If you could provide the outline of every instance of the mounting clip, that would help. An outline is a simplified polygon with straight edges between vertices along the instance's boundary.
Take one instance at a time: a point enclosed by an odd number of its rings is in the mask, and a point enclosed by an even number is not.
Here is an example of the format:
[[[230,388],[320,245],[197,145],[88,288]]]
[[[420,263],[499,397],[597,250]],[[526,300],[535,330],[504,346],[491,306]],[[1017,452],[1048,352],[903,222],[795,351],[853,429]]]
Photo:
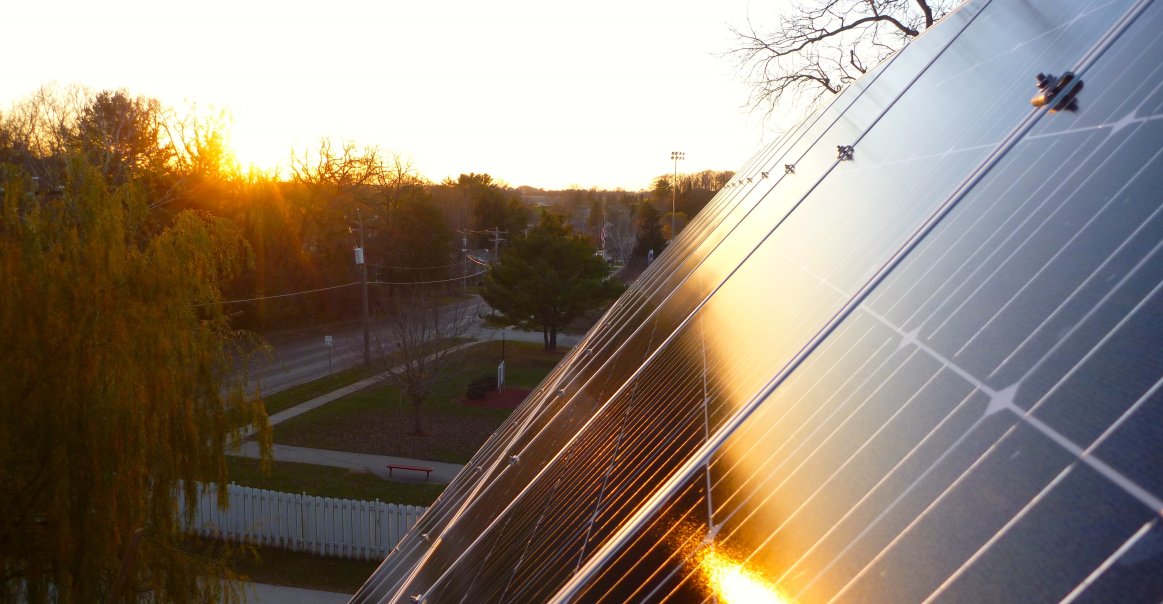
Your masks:
[[[837,147],[837,156],[840,161],[849,161],[853,160],[854,154],[854,147],[851,145],[842,145]]]
[[[1048,106],[1051,113],[1062,110],[1073,111],[1078,108],[1076,97],[1083,87],[1083,82],[1071,72],[1067,71],[1059,77],[1049,74],[1038,73],[1035,77],[1035,83],[1040,92],[1030,100],[1031,104],[1036,107]]]
[[[769,173],[765,171],[763,172],[761,172],[761,177],[766,179],[767,178],[769,177]]]
[[[785,164],[784,166],[785,174],[794,174],[795,172],[795,165],[793,164]]]

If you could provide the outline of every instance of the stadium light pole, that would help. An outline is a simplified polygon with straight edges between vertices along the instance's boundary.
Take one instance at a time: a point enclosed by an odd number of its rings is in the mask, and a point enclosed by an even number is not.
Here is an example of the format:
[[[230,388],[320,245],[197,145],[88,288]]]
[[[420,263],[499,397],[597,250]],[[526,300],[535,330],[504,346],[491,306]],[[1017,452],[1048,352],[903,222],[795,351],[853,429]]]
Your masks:
[[[672,242],[676,234],[675,229],[676,194],[677,190],[677,161],[685,159],[685,153],[678,151],[671,151],[671,158],[674,163],[674,176],[671,184],[672,188],[671,237]]]

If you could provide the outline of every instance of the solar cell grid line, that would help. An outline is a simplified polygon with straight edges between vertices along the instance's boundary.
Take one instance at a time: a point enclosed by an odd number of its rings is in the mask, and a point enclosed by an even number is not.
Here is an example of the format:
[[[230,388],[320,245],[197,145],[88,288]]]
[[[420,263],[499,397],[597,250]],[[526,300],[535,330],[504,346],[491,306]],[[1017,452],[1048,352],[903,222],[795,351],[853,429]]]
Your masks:
[[[749,562],[754,554],[771,542],[791,522],[828,487],[853,460],[878,436],[890,427],[890,422],[907,409],[911,411],[910,405],[921,396],[922,392],[941,375],[941,368],[933,372],[913,395],[899,406],[886,421],[882,423],[830,474],[826,475],[814,490],[801,500],[794,499],[787,503],[787,507],[795,506],[766,537],[743,559],[744,563]],[[748,522],[762,507],[776,498],[790,479],[812,458],[808,456],[777,485],[770,488],[764,483],[748,494],[744,500],[736,509],[747,509],[743,506],[749,503],[752,507],[748,515],[738,520],[738,525]],[[831,435],[819,443],[817,450],[835,435],[835,430]],[[723,522],[734,520],[735,511],[731,511]],[[775,478],[776,467],[764,480]],[[762,499],[755,504],[749,500],[759,496]],[[744,484],[755,478],[755,474],[745,480]],[[725,536],[729,538],[733,532],[729,531]]]
[[[1075,292],[1071,293],[1069,298],[1065,300],[1064,301],[1063,305],[1059,305],[1059,307],[1063,306],[1066,302],[1066,301],[1070,301],[1075,294],[1077,294],[1078,290],[1076,288]],[[922,305],[918,307],[918,311],[917,311],[913,313],[913,317],[915,317],[915,315],[920,313],[926,305]],[[993,247],[993,249],[999,250],[1003,250],[1006,248],[999,246],[995,246],[997,247]],[[1134,179],[1129,179],[1127,183],[1127,185],[1128,185],[1133,182]],[[1120,193],[1110,199],[1114,199],[1117,197],[1121,196],[1121,190]],[[1142,227],[1147,224],[1142,222],[1139,228],[1143,228]],[[994,369],[991,373],[991,377],[997,370],[998,369]],[[994,270],[993,272],[995,276],[998,270]],[[915,331],[921,327],[912,330]],[[1146,165],[1144,165],[1144,169],[1146,169]],[[1126,186],[1122,188],[1126,190]],[[930,296],[930,300],[934,297]],[[1053,313],[1051,313],[1051,317],[1053,317]],[[1047,320],[1051,319],[1048,316]],[[1030,334],[1031,337],[1035,334]],[[1140,173],[1142,173],[1142,170],[1140,170]],[[983,286],[986,282],[983,282]],[[1006,199],[1004,198],[999,198],[1002,199]],[[1038,327],[1041,328],[1041,325]],[[1000,365],[997,366],[1000,368]],[[922,321],[922,325],[923,327],[923,323]],[[1149,165],[1150,163],[1146,164]],[[1137,233],[1137,228],[1136,231]],[[1120,248],[1121,250],[1121,245]],[[1044,325],[1044,320],[1043,323]]]
[[[434,541],[423,553],[420,561],[415,564],[410,572],[399,585],[397,591],[391,599],[401,599],[405,595],[400,592],[406,589],[439,545],[442,537],[437,536]],[[464,501],[446,522],[444,530],[448,530],[464,512],[465,506],[473,500],[477,494],[481,492],[485,486],[483,481],[477,481]],[[487,475],[491,475],[503,460],[499,457],[492,461],[489,468],[483,472]],[[532,413],[521,421],[525,424],[532,419]]]
[[[654,580],[689,551],[697,550],[704,541],[703,536],[707,527],[697,520],[702,503],[697,484],[692,484],[675,500],[665,516],[650,527],[651,536],[642,540],[644,544],[640,555],[635,557],[628,568],[618,568],[622,572],[617,576],[606,574],[616,569],[605,568],[599,580],[586,586],[587,591],[579,599],[584,601],[627,602],[657,601],[654,590],[644,594],[642,593],[653,584],[664,585],[665,581]],[[603,588],[602,593],[593,593]]]
[[[676,427],[675,433],[669,435],[671,440],[666,455],[655,460],[648,457],[637,465],[628,465],[628,475],[626,480],[620,483],[621,488],[614,492],[608,504],[595,519],[594,542],[600,542],[608,533],[612,524],[618,522],[622,514],[634,505],[638,497],[648,492],[651,487],[664,479],[667,471],[667,464],[675,462],[699,446],[697,414],[687,414],[682,424]],[[639,465],[647,461],[651,462],[646,466]],[[641,478],[634,475],[640,472]]]
[[[1013,401],[1014,396],[1025,377],[1001,390],[995,390],[920,340],[914,340],[913,344],[928,355],[942,362],[944,366],[955,371],[978,390],[990,396],[991,402],[986,415],[1008,411],[1024,422],[1043,434],[1098,471],[1114,483],[1157,513],[1163,514],[1163,501],[1151,494],[1105,464],[1089,456],[1088,449],[1072,441],[1032,415],[1048,396],[1044,397],[1027,410],[1017,407]],[[1115,327],[1106,333],[1084,358],[1072,367],[1056,384],[1061,385],[1070,374],[1083,364],[1090,355],[1113,336],[1150,298],[1163,290],[1163,282],[1159,282],[1131,311],[1127,312]],[[1163,241],[1159,241],[1153,252],[1163,247]],[[1055,347],[1066,341],[1069,337],[1059,340]],[[1158,381],[1149,392],[1153,392],[1159,385]],[[1131,407],[1136,408],[1146,397]],[[1050,358],[1048,353],[1043,359]],[[1097,305],[1091,312],[1097,310]]]
[[[1040,422],[1034,421],[1028,421],[1033,418],[1023,418],[1019,415],[1019,419],[1024,419],[1040,431],[1046,434],[1073,454],[1078,457],[1080,461],[1092,466],[1109,479],[1113,477],[1115,478],[1114,482],[1133,496],[1142,501],[1151,508],[1154,513],[1163,513],[1163,503],[1153,496],[1144,493],[1141,489],[1132,487],[1128,489],[1125,483],[1125,479],[1119,479],[1117,473],[1115,473],[1102,463],[1087,456],[1087,454],[1075,445],[1070,443]],[[926,511],[931,509],[939,503],[941,499],[940,498],[927,506]],[[998,407],[993,411],[1009,410],[1018,412],[1011,407]],[[920,520],[924,515],[923,513],[916,516],[914,523]],[[904,536],[908,531],[907,529],[899,534],[898,539]],[[869,563],[864,570],[870,569],[875,560]],[[850,585],[860,577],[859,573],[849,584]],[[946,492],[948,494],[957,483],[954,483]],[[891,546],[883,548],[882,553],[887,551],[892,547]],[[1007,435],[1017,427],[1017,424],[1007,432]],[[843,595],[844,591],[842,590],[835,597]],[[962,476],[962,478],[970,472],[966,471]],[[1127,415],[1134,411],[1129,409]],[[975,468],[977,462],[970,469]],[[985,458],[983,455],[978,461]],[[958,477],[958,482],[962,479]]]
[[[1129,551],[1145,536],[1149,533],[1151,529],[1159,525],[1159,519],[1157,518],[1146,523],[1126,541],[1065,597],[1061,600],[1060,604],[1071,604],[1084,594],[1097,580],[1101,576],[1125,554]]]
[[[710,439],[710,396],[707,377],[708,371],[705,332],[705,322],[700,320],[698,324],[701,351],[703,392],[703,429],[704,443]],[[716,526],[714,519],[714,508],[712,498],[710,460],[704,465],[704,472],[706,480],[707,524],[708,528]]]
[[[666,510],[666,514],[655,520],[647,530],[650,536],[644,535],[635,545],[640,551],[624,566],[603,568],[599,579],[587,585],[585,594],[578,599],[584,601],[637,602],[658,600],[642,593],[649,589],[656,578],[665,573],[668,566],[682,563],[682,559],[688,552],[698,550],[705,542],[704,536],[709,528],[701,520],[704,504],[699,479],[688,484]]]
[[[944,320],[931,329],[932,337],[936,336],[981,290],[988,283],[995,279],[1001,270],[1027,246],[1032,237],[1047,227],[1060,211],[1064,211],[1071,196],[1063,202],[1060,194],[1071,176],[1078,174],[1082,170],[1099,171],[1111,161],[1117,151],[1132,140],[1129,136],[1119,144],[1114,153],[1105,153],[1106,149],[1099,145],[1086,147],[1090,152],[1080,161],[1069,163],[1073,168],[1067,178],[1051,178],[1059,184],[1048,194],[1042,195],[1032,211],[998,244],[994,246],[985,261],[976,266],[970,276],[990,266],[987,262],[997,256],[992,269],[979,280],[977,285],[967,295],[957,296],[960,287],[950,293],[946,300],[962,299],[961,303],[953,307]],[[1108,208],[1114,203],[1118,195],[1109,198],[1074,234],[1064,245],[1068,245],[1073,241]],[[1050,206],[1054,208],[1046,215],[1041,217],[1041,222],[1031,226],[1038,210]],[[926,320],[921,322],[920,329],[924,329],[929,320],[933,320],[943,304],[936,307]],[[1097,170],[1091,161],[1098,155],[1099,162]],[[1019,238],[1023,239],[1013,246],[1005,245]],[[967,279],[962,284],[973,283]]]
[[[553,560],[543,560],[543,564],[551,567],[558,566],[552,570],[560,571],[565,569],[560,569],[560,565],[554,565]],[[563,513],[563,515],[569,518],[582,518],[581,514],[572,513],[568,510]],[[655,465],[663,466],[666,462],[663,460]],[[589,482],[587,481],[572,481],[575,482]],[[593,464],[597,466],[601,464]],[[553,540],[545,540],[549,542]],[[558,539],[559,543],[562,540]],[[538,558],[542,558],[539,555]]]
[[[1064,162],[1062,166],[1073,166],[1076,170],[1085,167],[1089,167],[1085,161],[1081,161],[1077,162]],[[1080,146],[1077,152],[1084,152],[1089,151],[1090,158],[1088,156],[1087,162],[1093,155],[1096,147]],[[968,300],[970,296],[966,296],[963,298],[957,296],[957,292],[950,292],[948,299],[961,299]],[[1059,182],[1059,189],[1065,181],[1065,179],[1056,179],[1055,182]],[[1044,199],[1052,199],[1052,196],[1047,195]],[[1100,95],[1106,94],[1106,91],[1100,91]],[[1001,249],[1000,245],[995,249]]]
[[[951,238],[951,244],[946,246],[940,257],[905,290],[901,294],[898,299],[885,310],[885,315],[893,313],[900,304],[909,299],[914,289],[920,286],[931,272],[945,267],[939,262],[945,255],[953,253],[961,242],[969,238],[988,216],[988,211],[1000,207],[1004,207],[1003,201],[1006,197],[1006,193],[1014,187],[1020,178],[1015,178],[1008,181],[1007,188],[993,196],[993,203],[984,211],[978,212],[977,216],[967,225],[955,230],[951,228],[945,229],[943,235]],[[957,279],[960,270],[972,263],[972,258],[977,252],[1002,249],[1000,245],[990,245],[988,241],[982,241],[973,254],[969,255],[965,261],[954,270],[947,270],[948,274],[940,286],[935,288],[931,294],[901,323],[912,323],[917,316],[930,300],[937,296],[945,285],[955,283],[956,288],[963,287],[968,279]],[[1030,174],[1035,168],[1037,160],[1023,163],[1024,169],[1022,176]],[[1091,147],[1079,145],[1072,153],[1084,153]],[[922,325],[930,320],[931,317],[921,320]],[[951,293],[945,300],[954,300]],[[1061,162],[1060,167],[1066,166],[1068,162]],[[996,232],[1001,233],[1000,229]]]
[[[768,457],[775,459],[787,446],[794,446],[777,465],[762,468],[762,473],[757,471],[742,478],[744,486],[755,480],[761,481],[752,492],[747,492],[741,501],[731,503],[733,508],[740,508],[755,504],[752,498],[759,497],[761,502],[769,500],[771,496],[784,489],[790,479],[796,478],[804,464],[814,459],[814,450],[805,455],[800,450],[814,442],[811,437],[817,432],[830,426],[838,413],[855,404],[850,413],[858,412],[876,392],[868,393],[856,404],[860,391],[854,391],[835,403],[828,417],[818,419],[815,413],[799,425],[797,432],[810,427],[813,432],[806,437],[791,437]],[[894,369],[887,362],[903,353],[896,351],[884,351],[882,362],[869,369],[862,381],[868,383],[874,379],[883,378],[884,384],[894,378],[901,365]],[[798,499],[791,497],[781,500],[784,507],[793,507]],[[752,434],[751,439],[760,438],[771,433],[777,426],[773,425],[766,431],[760,430],[761,434],[757,437]],[[935,378],[935,373],[929,376],[914,396],[922,392],[926,385]],[[833,429],[833,433],[846,424],[848,420]],[[725,469],[724,473],[734,470],[734,465]],[[891,369],[890,375],[886,377],[881,374]],[[770,486],[771,481],[779,481],[775,486]],[[785,465],[792,465],[789,470],[784,470]],[[917,376],[913,379],[919,380],[924,376]],[[733,519],[734,511],[730,515]]]
[[[1087,219],[1085,223],[1078,227],[1068,239],[1062,243],[1052,256],[1035,271],[1033,277],[1029,279],[1011,295],[1003,303],[970,338],[966,339],[960,348],[953,355],[958,356],[977,341],[978,337],[1004,312],[1008,310],[1015,301],[1030,288],[1032,283],[1050,269],[1051,265],[1068,251],[1072,251],[1075,243],[1085,235],[1089,234],[1091,227],[1106,215],[1120,195],[1116,194],[1108,199]],[[1014,248],[1008,256],[999,263],[999,267],[1007,263],[1025,246],[1025,241]],[[1051,212],[1034,231],[1035,233],[1055,217],[1056,212]],[[1101,170],[1101,164],[1110,161],[1111,154],[1104,156],[1098,170]],[[1127,138],[1124,144],[1133,139]],[[1096,152],[1101,147],[1095,147]],[[1065,207],[1065,202],[1059,207]],[[1144,225],[1140,224],[1139,229]]]
[[[514,564],[508,580],[502,592],[502,596],[508,593],[518,572],[521,568],[530,552],[530,548],[533,544],[536,538],[538,531],[547,517],[547,512],[554,504],[561,485],[563,480],[561,477],[554,481],[553,486],[541,509],[541,512],[528,537],[525,542],[520,555]]]
[[[548,580],[545,577],[545,572],[530,575],[524,583],[528,586],[534,586],[553,585],[563,578],[564,573],[564,569],[559,566],[554,566],[550,560],[543,561],[542,568],[546,571],[556,571],[556,576]],[[514,597],[518,600],[523,599],[519,597]],[[515,595],[520,596],[520,592]]]
[[[1019,344],[997,363],[990,372],[989,377],[993,377],[1033,340],[1051,321],[1057,317],[1063,310],[1079,293],[1085,286],[1095,284],[1098,276],[1108,269],[1115,257],[1121,254],[1134,239],[1149,225],[1153,223],[1158,215],[1160,207],[1156,208],[1146,219],[1139,222],[1129,236],[1118,245],[1114,251],[1103,259],[1085,278],[1080,285],[1057,305]]]
[[[856,367],[851,369],[848,375],[835,390],[832,397],[839,393],[852,382],[861,379],[865,383],[878,371],[886,367],[892,355],[885,355],[881,358],[879,353],[887,349],[892,343],[886,340],[882,343]],[[768,427],[768,434],[778,427],[782,428],[782,422],[790,417],[792,413],[800,411],[801,404],[808,405],[810,390],[806,390],[794,401],[778,410],[769,406],[762,412]],[[768,459],[773,459],[783,452],[783,448],[793,444],[793,440],[815,415],[829,406],[829,398],[816,404],[814,412],[810,409],[802,412],[809,414],[788,437],[781,440],[777,448],[768,455]],[[735,500],[736,494],[743,493],[744,500],[755,494],[739,489],[728,498],[721,503],[721,507],[740,505]],[[750,449],[738,458],[737,465],[764,442],[761,438],[754,438]],[[776,468],[764,467],[764,471],[775,472],[787,461],[786,457]],[[826,374],[820,377],[816,384],[822,384]],[[856,382],[852,390],[853,394],[860,382]],[[725,469],[719,471],[730,471],[734,466]],[[769,413],[779,415],[770,418]],[[732,515],[728,515],[724,522],[730,519]],[[837,359],[836,367],[841,359]]]
[[[1126,277],[1129,278],[1129,275]],[[1154,254],[1154,249],[1153,252]]]
[[[1118,282],[1105,293],[1102,298],[1083,315],[1080,320],[1076,323],[1043,354],[1015,383],[1021,383],[1040,368],[1065,342],[1106,304],[1125,285],[1130,282],[1131,278],[1152,258],[1158,253],[1163,243],[1163,240],[1157,244],[1135,264],[1133,268],[1121,277]],[[1033,407],[1035,408],[1048,398],[1058,386],[1056,386],[1042,397]],[[1114,333],[1113,329],[1103,338],[1104,342]],[[1125,322],[1130,315],[1129,312],[1120,323]],[[1080,363],[1070,370],[1076,370]],[[1146,298],[1138,304],[1142,305]],[[1069,372],[1063,379],[1069,377]],[[1063,382],[1059,381],[1059,385]]]
[[[930,602],[937,598],[990,548],[998,541],[1047,495],[1065,479],[1070,472],[1089,459],[1099,444],[1112,432],[1115,426],[1113,425],[1106,430],[1101,438],[1084,450],[1072,451],[1079,459],[1065,469],[1049,483],[1000,529],[937,588],[924,602]],[[1163,383],[1163,377],[1152,388],[1149,393],[1138,400],[1116,423],[1120,424],[1128,417],[1152,394],[1157,391]],[[1155,502],[1153,511],[1157,514],[1163,512],[1163,503],[1152,496],[1138,495],[1137,499],[1149,501],[1153,498]]]
[[[977,393],[976,391],[971,391],[966,394],[926,432],[917,440],[915,444],[872,485],[866,489],[865,493],[828,529],[821,535],[791,564],[775,580],[776,585],[782,585],[785,579],[800,571],[801,564],[838,530],[843,526],[846,521],[877,493],[888,480],[899,472],[906,464],[918,459],[921,450],[934,439],[937,434],[946,430],[955,417],[965,412]],[[958,445],[973,432],[973,428],[985,418],[979,417],[974,426],[965,431],[915,478],[871,521],[864,524],[865,528],[853,538],[847,540],[847,545],[831,558],[834,561],[841,558],[890,512],[902,501],[944,461],[946,455],[957,449]],[[822,568],[816,575],[821,576],[830,568],[830,564]],[[809,589],[815,581],[805,584],[802,589]]]
[[[862,578],[889,552],[931,511],[946,500],[954,490],[958,487],[1001,446],[1008,436],[1012,434],[1023,425],[1019,422],[1014,422],[1003,434],[1001,438],[994,440],[988,447],[985,452],[980,455],[935,499],[927,504],[922,512],[913,516],[913,520],[901,531],[852,577],[836,591],[828,601],[833,602],[839,599]]]
[[[1003,157],[1041,117],[1041,113],[1031,112],[1003,141],[995,151],[977,168],[966,179],[918,230],[883,266],[868,282],[857,296],[829,322],[792,362],[775,376],[768,391],[784,379],[787,373],[818,345],[819,341],[830,333],[838,322],[849,315],[856,306],[862,303],[868,292],[881,282],[886,276],[952,208],[977,181]],[[593,572],[594,568],[605,562],[611,551],[617,548],[644,518],[656,509],[658,502],[674,489],[673,483],[653,497],[615,539],[611,540],[600,557],[595,555],[583,573],[579,573],[555,595],[555,602],[573,596],[587,575]],[[745,411],[735,415],[738,422],[746,418],[755,407],[754,401]],[[676,477],[685,476],[692,464],[687,464]],[[702,453],[691,460],[701,465],[703,455],[708,453]],[[731,431],[729,427],[721,432],[725,435]],[[1091,53],[1085,56],[1097,56],[1102,53]],[[1133,6],[1131,11],[1138,13]]]
[[[861,162],[858,162],[846,167],[846,172],[844,172],[844,176],[848,177],[852,174],[849,172],[856,171],[861,171]],[[983,112],[974,112],[977,113],[985,113]],[[848,184],[846,181],[846,185]]]

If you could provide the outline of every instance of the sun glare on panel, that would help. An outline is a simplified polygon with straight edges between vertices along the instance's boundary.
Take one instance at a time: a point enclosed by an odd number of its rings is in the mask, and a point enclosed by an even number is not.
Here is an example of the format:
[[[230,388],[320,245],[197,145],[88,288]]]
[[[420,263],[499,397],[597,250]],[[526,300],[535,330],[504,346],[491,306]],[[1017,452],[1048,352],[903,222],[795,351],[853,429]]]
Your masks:
[[[707,585],[719,602],[726,604],[760,603],[765,604],[786,604],[793,601],[779,592],[777,588],[757,573],[751,570],[744,564],[721,552],[708,547],[698,557],[698,568]]]

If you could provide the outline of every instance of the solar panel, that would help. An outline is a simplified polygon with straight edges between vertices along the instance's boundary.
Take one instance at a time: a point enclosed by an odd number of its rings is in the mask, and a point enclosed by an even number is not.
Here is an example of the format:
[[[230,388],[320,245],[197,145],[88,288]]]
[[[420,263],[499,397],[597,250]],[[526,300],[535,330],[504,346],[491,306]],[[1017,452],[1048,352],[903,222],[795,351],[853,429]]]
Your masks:
[[[969,3],[750,161],[500,429],[356,596],[354,601],[730,601],[737,588],[780,601],[1147,600],[1163,598],[1163,252],[1163,65],[1163,7],[1151,2],[982,2]],[[1033,74],[1070,70],[1085,83],[1073,112],[1032,108]]]

